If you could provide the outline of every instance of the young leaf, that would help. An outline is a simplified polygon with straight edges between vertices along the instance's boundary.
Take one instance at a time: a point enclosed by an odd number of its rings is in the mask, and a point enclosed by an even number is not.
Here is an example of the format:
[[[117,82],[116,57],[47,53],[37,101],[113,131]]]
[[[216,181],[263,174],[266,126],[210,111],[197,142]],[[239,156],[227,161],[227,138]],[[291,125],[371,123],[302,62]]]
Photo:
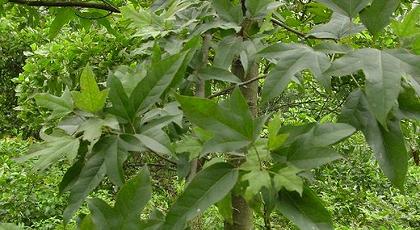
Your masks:
[[[288,191],[292,192],[294,191],[298,192],[302,197],[303,193],[303,179],[296,174],[302,171],[302,170],[292,166],[288,166],[279,170],[274,176],[273,179],[273,184],[276,191],[279,191],[284,188]]]
[[[360,13],[360,17],[363,23],[373,35],[377,34],[381,31],[390,23],[390,19],[393,13],[398,7],[400,3],[400,0],[373,0],[372,4]]]
[[[273,60],[276,65],[274,69],[269,74],[265,82],[262,94],[262,101],[265,102],[281,94],[293,78],[295,74],[306,69],[310,69],[325,88],[329,88],[330,82],[329,78],[324,77],[322,73],[328,69],[330,65],[330,62],[328,56],[321,52],[315,51],[311,48],[300,44],[289,44],[277,43],[262,50],[258,53],[262,57]]]
[[[328,230],[333,229],[333,224],[329,213],[320,200],[309,188],[305,186],[302,195],[296,192],[292,192],[284,190],[280,190],[277,206],[277,210],[285,216],[297,226],[301,229],[311,229]]]
[[[93,72],[89,65],[84,68],[84,69],[81,75],[80,80],[80,84],[81,92],[71,92],[76,106],[82,110],[92,113],[96,113],[103,109],[108,93],[108,89],[100,91],[98,86]]]
[[[238,176],[238,171],[228,164],[224,163],[216,163],[206,168],[197,174],[171,208],[167,214],[165,222],[162,227],[162,230],[183,230],[187,221],[189,221],[204,211],[213,204],[221,200],[229,193],[236,183]]]
[[[254,123],[251,115],[248,109],[248,106],[239,89],[236,89],[233,93],[231,97],[221,104],[219,105],[213,101],[207,99],[192,97],[178,96],[177,99],[180,103],[185,115],[189,118],[189,120],[201,128],[211,131],[214,135],[213,138],[205,143],[203,153],[214,152],[226,152],[239,149],[251,143],[254,137]]]
[[[272,186],[271,182],[271,178],[267,170],[254,170],[242,176],[241,180],[244,181],[248,181],[248,185],[245,192],[245,199],[250,200],[252,200],[253,197],[258,194],[263,187],[270,189]]]
[[[362,10],[372,1],[370,0],[315,0],[325,5],[334,11],[342,14],[346,15],[351,18],[355,18],[361,10]]]
[[[340,121],[349,123],[363,132],[367,141],[372,148],[375,154],[381,168],[384,173],[396,187],[402,188],[404,183],[408,168],[408,154],[405,147],[404,138],[401,131],[399,121],[395,120],[389,122],[388,126],[389,130],[385,130],[376,120],[369,110],[367,99],[361,90],[354,92],[349,96],[340,116]]]

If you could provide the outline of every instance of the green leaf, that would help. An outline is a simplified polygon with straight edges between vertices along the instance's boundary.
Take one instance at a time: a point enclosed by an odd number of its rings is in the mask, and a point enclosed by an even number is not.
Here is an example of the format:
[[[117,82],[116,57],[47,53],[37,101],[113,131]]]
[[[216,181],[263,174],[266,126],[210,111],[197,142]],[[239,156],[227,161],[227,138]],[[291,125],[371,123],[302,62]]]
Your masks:
[[[372,1],[370,0],[315,0],[325,5],[334,11],[338,13],[340,13],[346,15],[351,18],[355,18],[361,10],[362,10]]]
[[[405,63],[401,60],[386,52],[374,49],[360,49],[344,56],[334,62],[329,70],[324,74],[338,76],[349,75],[362,69],[366,77],[366,93],[370,108],[375,116],[382,125],[386,128],[386,120],[390,111],[396,104],[400,89],[401,77],[408,71],[404,67]]]
[[[106,172],[105,160],[103,154],[94,154],[86,163],[81,172],[79,178],[72,188],[70,194],[69,201],[68,205],[64,211],[64,221],[67,222],[73,217],[74,213],[78,210],[85,199],[89,193],[93,191],[100,183],[104,177]],[[91,151],[96,152],[95,149]]]
[[[46,135],[43,137],[45,141],[42,143],[33,145],[30,149],[28,154],[17,159],[17,161],[21,162],[37,157],[39,157],[34,166],[34,170],[43,170],[53,163],[62,160],[66,157],[70,162],[76,157],[79,147],[79,140],[70,136],[66,135],[57,135],[53,134],[51,135]]]
[[[115,212],[121,217],[120,229],[134,229],[129,226],[139,221],[140,212],[143,210],[149,200],[151,199],[152,189],[149,170],[146,168],[142,168],[136,177],[129,180],[121,189],[118,193],[116,198],[116,202],[114,208]]]
[[[105,106],[106,98],[108,94],[108,89],[100,91],[98,86],[93,72],[89,65],[84,68],[84,69],[81,75],[80,80],[80,84],[81,92],[71,92],[76,106],[82,110],[92,113],[99,112]]]
[[[288,138],[288,134],[278,135],[278,131],[280,130],[282,122],[280,116],[275,116],[270,122],[268,125],[268,144],[269,150],[273,150],[277,149],[283,145],[287,139]]]
[[[233,93],[231,97],[219,105],[215,102],[207,99],[192,97],[178,96],[177,99],[180,103],[183,110],[188,119],[199,127],[212,132],[214,134],[213,138],[205,143],[204,146],[203,153],[216,152],[227,152],[240,149],[251,143],[254,138],[254,121],[249,111],[248,106],[239,89],[236,89]]]
[[[124,182],[123,164],[127,157],[127,153],[119,147],[119,138],[116,136],[105,136],[95,145],[93,150],[92,150],[94,154],[100,154],[104,156],[107,174],[112,183],[120,187]]]
[[[66,88],[61,97],[59,97],[46,93],[42,93],[36,94],[34,98],[35,98],[37,105],[50,109],[52,112],[51,116],[54,118],[58,117],[62,117],[72,112],[74,107],[73,105],[73,101],[71,97],[71,95],[68,89]]]
[[[360,32],[366,28],[362,25],[358,25],[351,22],[350,18],[344,15],[337,13],[333,13],[330,21],[326,24],[318,25],[313,28],[308,34],[308,36],[312,36],[318,38],[329,38],[338,40],[343,38]]]
[[[251,16],[260,18],[263,17],[269,13],[270,13],[270,11],[274,10],[283,3],[279,2],[275,2],[272,0],[246,0],[245,4],[246,8],[250,14]]]
[[[102,134],[102,129],[103,127],[107,127],[115,130],[119,130],[119,125],[117,120],[111,115],[112,116],[107,115],[104,119],[96,118],[91,118],[87,120],[80,124],[79,128],[77,129],[76,133],[83,132],[83,140],[87,140],[91,142],[92,143],[96,142],[101,136]]]
[[[151,133],[145,133],[141,134],[136,134],[135,137],[145,146],[149,149],[156,153],[159,153],[164,154],[168,156],[172,156],[173,150],[169,143],[166,141],[161,141],[159,137],[160,136],[154,135]],[[162,135],[162,132],[158,132],[159,134],[157,135]]]
[[[95,225],[92,219],[92,216],[90,215],[86,215],[81,222],[79,228],[81,230],[91,230],[95,229]]]
[[[119,228],[119,225],[120,221],[118,217],[118,213],[113,210],[107,203],[100,199],[96,198],[88,200],[88,205],[90,212],[91,210],[91,215],[92,221],[96,228],[92,229],[111,230],[117,228]]]
[[[132,104],[127,95],[120,80],[113,76],[110,76],[108,80],[108,87],[110,88],[109,95],[110,100],[112,104],[112,107],[109,112],[115,115],[119,118],[123,120],[124,123],[129,122],[133,120],[136,114]]]
[[[413,88],[404,87],[398,98],[399,108],[400,112],[403,114],[403,118],[407,118],[415,120],[420,120],[420,96],[418,96]]]
[[[392,24],[392,28],[393,28],[395,33],[400,37],[409,37],[413,36],[418,35],[420,34],[420,29],[418,26],[420,15],[420,7],[418,6],[417,6],[406,15],[401,22],[394,21]]]
[[[274,176],[273,179],[273,184],[276,191],[279,191],[284,188],[288,191],[292,192],[294,191],[298,192],[302,197],[303,193],[303,179],[296,174],[300,172],[303,170],[293,167],[294,166],[289,166],[279,170]]]
[[[248,181],[248,185],[245,192],[245,199],[249,201],[252,200],[253,197],[258,194],[263,187],[270,188],[272,187],[271,180],[271,178],[267,170],[254,170],[242,176],[241,180],[244,181]]]
[[[68,23],[74,18],[76,17],[75,11],[73,9],[69,8],[60,8],[58,9],[54,19],[51,24],[49,28],[49,37],[50,39],[54,39],[58,34],[64,25]]]
[[[233,4],[232,2],[224,0],[211,0],[212,4],[220,18],[226,21],[227,22],[231,22],[240,25],[242,21],[243,17],[241,6],[238,4]]]
[[[229,193],[236,183],[238,176],[238,171],[228,164],[224,163],[216,163],[199,172],[190,183],[168,212],[164,225],[162,227],[163,230],[171,230],[184,229],[186,222],[191,220],[204,211],[213,204],[221,200]]]
[[[213,64],[215,68],[216,67],[227,70],[231,65],[236,55],[237,55],[241,52],[242,48],[242,42],[238,37],[234,36],[227,36],[220,41],[218,45],[215,49],[215,56]]]
[[[393,13],[398,7],[400,4],[400,0],[373,0],[373,3],[371,5],[361,12],[360,17],[363,23],[373,35],[377,34],[385,28],[390,22],[391,17]]]
[[[100,199],[92,199],[88,201],[89,208],[91,211],[93,221],[98,228],[99,229],[120,229],[124,230],[139,229],[140,221],[140,213],[143,209],[151,197],[152,188],[151,187],[150,174],[147,168],[142,168],[138,174],[138,175],[128,181],[117,194],[116,202],[114,207],[109,206],[107,203]]]
[[[330,82],[329,78],[324,77],[322,73],[329,68],[330,64],[328,56],[321,52],[315,51],[311,48],[307,46],[298,44],[288,44],[278,43],[270,46],[259,52],[260,56],[271,60],[276,64],[275,68],[270,72],[266,79],[262,93],[262,101],[266,102],[271,99],[280,95],[290,82],[294,76],[296,74],[306,69],[310,69],[318,80],[322,83],[323,86],[329,88]]]
[[[329,213],[320,200],[309,188],[305,186],[302,194],[300,197],[299,193],[283,190],[279,192],[279,197],[277,205],[277,210],[285,216],[297,226],[301,229],[314,229],[325,230],[334,229],[332,221]]]
[[[174,55],[162,60],[152,64],[151,68],[147,75],[136,87],[131,95],[129,99],[131,101],[134,111],[138,112],[143,111],[158,102],[160,98],[167,88],[172,82],[182,65],[186,54],[185,52]]]
[[[340,121],[349,123],[363,132],[364,136],[374,152],[381,168],[384,173],[396,187],[402,188],[406,177],[408,166],[408,154],[405,145],[404,138],[401,131],[399,121],[396,120],[390,121],[388,126],[389,130],[385,130],[375,119],[369,109],[368,102],[363,92],[359,90],[354,92],[349,96],[340,116]]]
[[[25,228],[23,228],[11,223],[0,223],[0,230],[22,230]]]
[[[216,205],[221,216],[223,217],[224,221],[225,221],[231,224],[233,223],[233,219],[232,200],[232,194],[230,193],[228,193],[223,199],[216,204]]]
[[[235,75],[229,71],[220,68],[214,67],[205,67],[207,68],[200,69],[197,74],[197,75],[200,79],[207,80],[218,80],[226,82],[237,83],[241,83],[242,81]]]
[[[292,127],[284,127],[279,130],[279,134],[288,135],[288,138],[283,145],[285,147],[274,151],[274,155],[280,153],[287,156],[287,161],[300,168],[305,169],[311,169],[341,158],[339,154],[328,146],[332,145],[353,134],[356,130],[352,127],[346,124],[325,124],[321,124]]]

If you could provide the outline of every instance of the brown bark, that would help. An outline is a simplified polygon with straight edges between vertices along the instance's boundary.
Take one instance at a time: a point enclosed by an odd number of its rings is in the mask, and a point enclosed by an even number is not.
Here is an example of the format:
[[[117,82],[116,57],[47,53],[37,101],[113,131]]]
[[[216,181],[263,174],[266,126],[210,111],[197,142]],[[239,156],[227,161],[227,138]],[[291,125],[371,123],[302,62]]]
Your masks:
[[[203,45],[201,51],[202,56],[201,57],[201,64],[195,71],[195,73],[206,66],[208,63],[208,59],[210,47],[210,43],[212,38],[212,34],[205,34],[203,40]],[[187,180],[188,184],[194,178],[197,173],[199,169],[199,159],[193,159],[190,165],[190,172],[188,176]],[[205,80],[201,79],[197,79],[195,96],[204,98],[205,96]]]
[[[253,229],[253,213],[243,196],[236,194],[232,194],[233,222],[234,223],[230,224],[225,222],[224,227],[225,230],[248,230]],[[258,113],[257,98],[258,100],[258,81],[252,81],[251,83],[241,86],[241,91],[246,99],[249,106],[251,112],[254,117],[256,117]],[[254,79],[258,77],[258,64],[254,63],[248,72],[246,73],[239,59],[234,61],[232,68],[232,72],[237,76],[244,82]],[[234,167],[239,167],[246,159],[245,157],[241,158],[237,158],[230,162],[236,166]],[[248,151],[245,148],[244,152]]]

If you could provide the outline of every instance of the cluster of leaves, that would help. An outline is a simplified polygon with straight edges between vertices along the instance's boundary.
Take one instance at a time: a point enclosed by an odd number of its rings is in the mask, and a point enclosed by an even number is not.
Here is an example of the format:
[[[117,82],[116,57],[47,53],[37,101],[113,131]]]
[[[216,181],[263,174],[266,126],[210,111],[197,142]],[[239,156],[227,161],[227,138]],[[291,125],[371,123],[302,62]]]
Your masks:
[[[32,44],[30,51],[25,52],[26,58],[26,63],[21,74],[14,79],[17,84],[17,94],[20,111],[18,115],[22,121],[21,123],[28,135],[37,135],[48,115],[45,110],[40,110],[33,102],[32,98],[34,93],[42,92],[60,95],[65,88],[74,89],[78,86],[79,77],[82,70],[86,63],[91,63],[94,65],[100,81],[105,81],[109,70],[120,64],[129,64],[133,62],[133,56],[123,50],[136,44],[132,42],[128,43],[129,39],[124,37],[116,38],[107,34],[106,31],[84,30],[78,32],[74,31],[70,29],[49,43],[45,44],[37,43]]]
[[[58,197],[56,187],[64,173],[65,166],[58,166],[51,168],[48,174],[41,174],[35,173],[30,169],[32,164],[30,161],[23,165],[14,161],[14,158],[20,157],[26,153],[30,142],[17,139],[4,139],[0,141],[0,160],[2,164],[0,167],[0,206],[2,207],[0,211],[0,222],[7,223],[18,223],[30,227],[36,228],[41,226],[45,229],[53,229],[61,223],[62,213],[65,203],[65,197]]]
[[[19,125],[20,121],[17,117],[17,112],[15,108],[18,104],[15,95],[15,89],[16,85],[12,80],[17,77],[22,70],[26,58],[23,52],[30,50],[30,45],[35,41],[40,41],[41,39],[40,32],[29,28],[19,29],[19,24],[13,19],[3,17],[5,18],[0,18],[0,32],[2,35],[0,38],[0,54],[1,58],[0,63],[0,104],[2,105],[0,111],[0,136],[17,134],[20,129]]]
[[[72,165],[66,172],[60,185],[60,193],[70,192],[69,202],[64,212],[65,223],[70,220],[93,190],[107,177],[119,190],[113,207],[100,199],[88,200],[90,212],[79,225],[81,229],[109,229],[123,224],[128,228],[157,229],[185,229],[190,221],[212,205],[216,204],[227,226],[246,225],[248,220],[238,220],[236,206],[238,199],[250,206],[255,213],[263,218],[267,229],[273,212],[280,213],[302,229],[333,229],[333,224],[329,212],[309,185],[313,170],[342,157],[332,146],[360,131],[372,149],[382,171],[394,186],[403,189],[408,169],[409,157],[400,123],[404,120],[418,120],[420,115],[420,57],[404,49],[385,50],[344,46],[341,41],[365,29],[375,36],[387,26],[393,13],[400,5],[400,1],[388,0],[386,4],[379,0],[318,0],[313,3],[321,9],[329,8],[333,13],[327,23],[315,26],[306,34],[289,27],[286,20],[276,11],[281,2],[268,0],[247,0],[240,3],[222,0],[202,1],[156,1],[150,9],[128,6],[120,8],[124,18],[129,20],[135,37],[145,42],[136,52],[147,55],[140,67],[125,68],[111,72],[103,89],[98,85],[91,66],[85,67],[80,77],[80,90],[76,92],[74,81],[65,88],[61,84],[56,94],[42,93],[35,96],[38,105],[51,110],[50,120],[59,119],[58,127],[49,127],[40,134],[44,142],[33,146],[29,154],[20,160],[38,157],[35,169],[44,170],[52,164],[67,159]],[[312,76],[326,92],[331,92],[333,79],[359,74],[361,78],[345,101],[336,122],[310,122],[298,125],[285,125],[280,117],[275,116],[267,123],[272,114],[256,114],[257,102],[265,104],[282,94],[293,80],[299,82],[297,76],[303,72]],[[151,196],[151,182],[149,170],[144,166],[135,177],[125,182],[124,163],[130,156],[154,155],[180,167],[199,161],[207,161],[198,174],[194,176],[165,215],[152,214],[147,218],[138,218]],[[272,27],[262,25],[273,22],[295,34],[301,43],[270,42],[278,31]],[[215,80],[239,85],[221,94],[210,95]],[[207,88],[203,95],[212,98],[233,91],[222,101],[190,95],[199,95],[200,86]],[[264,76],[257,76],[260,62],[266,63]],[[260,94],[251,84],[262,78]],[[402,30],[410,20],[395,23]],[[188,121],[188,129],[182,130],[184,116]],[[415,39],[408,47],[415,50]],[[335,42],[318,42],[327,39]],[[303,42],[311,39],[317,42]]]

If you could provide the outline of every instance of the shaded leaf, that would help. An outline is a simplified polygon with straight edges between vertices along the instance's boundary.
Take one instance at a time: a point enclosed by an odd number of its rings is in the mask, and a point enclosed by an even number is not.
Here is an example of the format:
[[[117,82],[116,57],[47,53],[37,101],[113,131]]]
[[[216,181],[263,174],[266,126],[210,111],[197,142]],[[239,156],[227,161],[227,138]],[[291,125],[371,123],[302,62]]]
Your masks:
[[[355,18],[361,10],[362,10],[372,1],[370,0],[315,0],[325,5],[329,8],[336,12],[349,16],[351,18]]]
[[[238,78],[238,77],[229,71],[220,68],[214,67],[205,67],[207,68],[200,69],[197,74],[197,75],[200,79],[207,80],[218,80],[226,82],[239,83],[243,82]]]
[[[186,53],[177,54],[152,64],[151,68],[147,75],[136,87],[131,95],[129,99],[131,101],[134,111],[139,112],[144,110],[148,108],[158,102],[160,98],[167,88],[172,82],[180,68],[183,63]]]
[[[297,226],[301,229],[317,229],[321,230],[334,229],[332,221],[329,213],[320,200],[309,188],[305,186],[303,192],[301,196],[296,192],[292,192],[284,190],[280,190],[277,206],[277,210],[285,216]]]
[[[56,135],[45,135],[44,138],[45,141],[39,144],[32,145],[28,153],[28,154],[17,159],[17,161],[21,162],[37,157],[38,159],[34,166],[34,170],[43,170],[53,163],[62,160],[66,157],[70,162],[76,157],[79,147],[79,140],[70,136],[66,135]]]
[[[328,56],[322,52],[316,51],[307,46],[298,44],[288,44],[278,43],[270,46],[259,52],[259,56],[272,60],[276,64],[275,68],[271,70],[265,81],[264,87],[262,93],[262,101],[266,102],[271,99],[280,95],[290,82],[295,74],[307,69],[310,69],[318,80],[324,87],[329,88],[330,86],[330,79],[323,76],[323,72],[329,68],[330,64]]]
[[[372,4],[361,12],[360,16],[361,20],[371,33],[375,35],[384,29],[390,22],[391,17],[393,13],[398,7],[400,3],[400,0],[373,0]]]
[[[404,138],[401,131],[399,121],[395,120],[388,122],[389,131],[385,130],[376,120],[370,111],[368,105],[368,101],[362,91],[354,91],[348,98],[344,106],[340,117],[340,121],[349,123],[358,129],[362,131],[368,143],[374,152],[381,168],[384,173],[395,186],[402,188],[406,177],[408,166],[408,154],[405,147]]]
[[[411,67],[409,63],[404,63],[404,60],[399,59],[386,52],[374,49],[360,49],[344,56],[341,58],[334,61],[331,67],[326,73],[327,75],[342,76],[351,74],[362,69],[366,77],[366,94],[369,105],[373,113],[379,122],[386,128],[386,120],[390,111],[396,104],[400,89],[401,76],[405,73],[409,72]]]
[[[239,4],[235,4],[229,1],[223,0],[211,0],[212,4],[220,18],[228,22],[232,22],[239,25],[241,22],[243,17],[242,12],[241,6]]]
[[[171,230],[184,229],[186,222],[191,220],[204,211],[213,204],[223,199],[235,185],[238,177],[238,171],[228,164],[224,163],[216,163],[199,172],[190,183],[168,212],[164,225],[162,227],[163,230],[169,229]]]
[[[180,96],[177,97],[185,114],[191,122],[204,129],[210,131],[214,134],[213,138],[205,143],[203,153],[214,152],[226,152],[239,149],[251,143],[254,137],[254,123],[251,115],[248,109],[248,106],[239,89],[236,89],[233,93],[231,97],[219,105],[215,102],[211,100],[201,98]]]
[[[330,21],[326,24],[318,25],[313,28],[307,35],[312,36],[318,38],[329,38],[338,40],[345,37],[358,33],[366,28],[362,25],[358,25],[351,22],[350,18],[344,15],[337,13],[333,13]]]
[[[37,105],[50,109],[52,112],[51,116],[54,118],[57,117],[61,117],[66,115],[72,112],[74,107],[73,105],[73,101],[71,97],[71,95],[68,89],[66,88],[61,97],[59,97],[46,93],[44,93],[36,94],[34,98],[35,98]]]

